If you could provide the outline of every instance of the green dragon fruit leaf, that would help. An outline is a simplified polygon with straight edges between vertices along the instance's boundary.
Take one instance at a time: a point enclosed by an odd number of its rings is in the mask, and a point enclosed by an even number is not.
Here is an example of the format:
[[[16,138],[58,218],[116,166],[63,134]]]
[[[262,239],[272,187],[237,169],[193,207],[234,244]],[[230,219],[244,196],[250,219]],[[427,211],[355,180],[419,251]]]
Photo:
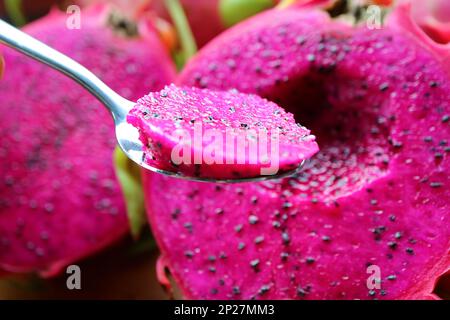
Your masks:
[[[114,161],[116,174],[121,186],[125,198],[127,213],[132,235],[136,240],[140,235],[143,229],[147,224],[144,203],[144,194],[143,194],[139,167],[126,157],[122,150],[117,146],[114,152]]]
[[[272,0],[220,0],[219,6],[219,10],[221,18],[223,23],[226,27],[230,27],[243,20],[269,8],[273,7],[276,1]]]

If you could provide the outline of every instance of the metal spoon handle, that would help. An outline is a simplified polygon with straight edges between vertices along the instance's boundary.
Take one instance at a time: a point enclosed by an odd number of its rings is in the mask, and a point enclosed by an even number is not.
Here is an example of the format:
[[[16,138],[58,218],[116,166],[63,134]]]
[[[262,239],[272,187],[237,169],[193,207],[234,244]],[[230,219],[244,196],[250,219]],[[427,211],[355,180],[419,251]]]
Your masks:
[[[131,106],[131,102],[125,99],[116,93],[90,71],[72,59],[48,46],[23,32],[0,19],[0,42],[5,44],[10,47],[23,53],[28,56],[49,66],[57,70],[70,77],[92,93],[96,97],[109,109],[113,116],[115,121],[117,122],[125,118]]]

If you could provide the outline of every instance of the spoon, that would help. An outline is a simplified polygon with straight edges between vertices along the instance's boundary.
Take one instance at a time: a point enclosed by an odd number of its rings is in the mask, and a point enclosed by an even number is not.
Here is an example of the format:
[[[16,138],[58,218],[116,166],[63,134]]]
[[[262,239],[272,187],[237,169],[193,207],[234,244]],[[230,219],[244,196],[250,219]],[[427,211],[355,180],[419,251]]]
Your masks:
[[[127,116],[137,103],[128,100],[119,95],[104,83],[90,71],[72,59],[12,26],[4,21],[0,19],[0,42],[64,74],[77,82],[86,89],[102,103],[110,112],[114,120],[116,137],[119,145],[127,157],[142,167],[153,172],[187,180],[208,182],[225,183],[232,183],[256,181],[262,181],[272,179],[277,179],[292,175],[300,171],[305,161],[302,161],[299,166],[289,171],[278,174],[246,178],[226,179],[206,178],[193,175],[187,175],[177,172],[173,172],[161,169],[150,165],[143,160],[145,157],[143,144],[139,138],[139,130],[127,122]]]

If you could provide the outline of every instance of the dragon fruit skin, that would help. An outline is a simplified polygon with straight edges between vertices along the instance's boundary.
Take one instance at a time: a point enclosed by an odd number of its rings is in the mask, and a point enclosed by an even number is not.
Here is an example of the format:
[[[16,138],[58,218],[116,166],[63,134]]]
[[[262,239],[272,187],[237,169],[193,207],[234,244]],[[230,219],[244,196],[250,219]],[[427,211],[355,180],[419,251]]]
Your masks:
[[[429,1],[412,0],[412,8],[413,16],[418,25],[432,38],[437,42],[445,44],[450,42],[450,2],[445,0],[427,0]]]
[[[225,186],[181,181],[149,173],[143,177],[149,219],[167,266],[186,298],[203,299],[435,299],[433,288],[438,278],[449,270],[450,164],[449,160],[450,114],[448,63],[435,52],[445,53],[446,48],[427,44],[397,19],[384,29],[351,28],[330,20],[327,15],[319,11],[294,8],[263,13],[229,30],[206,46],[187,66],[179,79],[179,84],[218,89],[235,88],[243,92],[256,93],[273,100],[302,119],[316,133],[321,151],[312,159],[300,175],[279,181]],[[371,280],[372,270],[379,267],[381,289]],[[396,14],[408,13],[403,6]]]
[[[113,121],[108,111],[78,84],[49,68],[9,49],[4,48],[5,68],[4,78],[0,82],[1,107],[0,174],[2,180],[0,184],[0,269],[10,272],[38,272],[43,276],[52,276],[69,264],[93,253],[118,240],[128,232],[129,228],[125,212],[125,202],[114,172],[113,159],[115,140]],[[156,34],[149,29],[140,28],[140,35],[130,38],[120,35],[107,25],[109,9],[102,5],[83,10],[81,30],[70,30],[66,28],[66,15],[56,11],[25,27],[25,31],[75,59],[90,69],[120,94],[130,99],[136,99],[151,90],[156,90],[172,80],[174,69]]]

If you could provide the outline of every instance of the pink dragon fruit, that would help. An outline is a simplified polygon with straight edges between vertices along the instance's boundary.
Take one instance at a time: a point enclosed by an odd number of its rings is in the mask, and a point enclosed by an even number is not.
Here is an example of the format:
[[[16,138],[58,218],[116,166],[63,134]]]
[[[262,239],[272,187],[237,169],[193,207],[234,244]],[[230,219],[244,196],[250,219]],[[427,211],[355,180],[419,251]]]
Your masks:
[[[280,104],[313,130],[321,150],[298,175],[272,182],[223,185],[186,182],[149,173],[144,178],[148,215],[157,241],[163,253],[160,270],[167,266],[186,298],[227,299],[427,299],[437,298],[432,292],[437,279],[449,270],[450,153],[449,48],[432,42],[410,20],[408,6],[402,6],[392,14],[389,26],[371,31],[364,26],[352,27],[332,20],[323,11],[295,7],[263,13],[227,31],[208,45],[189,63],[179,79],[179,84],[214,89],[235,89],[248,93],[256,93]]]
[[[416,0],[412,0],[413,17],[419,26],[432,38],[437,42],[445,44],[450,42],[450,2],[446,0],[430,0],[426,1]]]
[[[50,276],[60,271],[62,267],[97,251],[123,237],[129,230],[123,196],[114,172],[113,153],[115,142],[113,122],[107,110],[80,86],[53,70],[9,49],[4,49],[5,73],[0,83],[0,94],[2,101],[0,108],[0,175],[2,180],[0,184],[0,269],[11,272],[38,272],[44,276]],[[174,69],[155,33],[144,23],[137,28],[125,27],[130,25],[110,16],[108,7],[102,6],[84,9],[80,29],[71,30],[66,27],[66,15],[56,11],[25,27],[25,31],[79,61],[98,75],[122,95],[131,99],[136,99],[151,90],[157,90],[170,81],[174,75]],[[119,30],[129,32],[140,32],[128,38]]]
[[[314,137],[307,129],[296,123],[292,114],[287,113],[277,105],[255,95],[248,95],[232,91],[223,92],[194,88],[181,88],[171,85],[158,92],[152,93],[140,99],[127,116],[127,121],[140,130],[140,138],[145,148],[145,162],[154,168],[191,177],[218,179],[258,178],[263,175],[282,174],[296,169],[306,159],[317,153],[318,147]]]

